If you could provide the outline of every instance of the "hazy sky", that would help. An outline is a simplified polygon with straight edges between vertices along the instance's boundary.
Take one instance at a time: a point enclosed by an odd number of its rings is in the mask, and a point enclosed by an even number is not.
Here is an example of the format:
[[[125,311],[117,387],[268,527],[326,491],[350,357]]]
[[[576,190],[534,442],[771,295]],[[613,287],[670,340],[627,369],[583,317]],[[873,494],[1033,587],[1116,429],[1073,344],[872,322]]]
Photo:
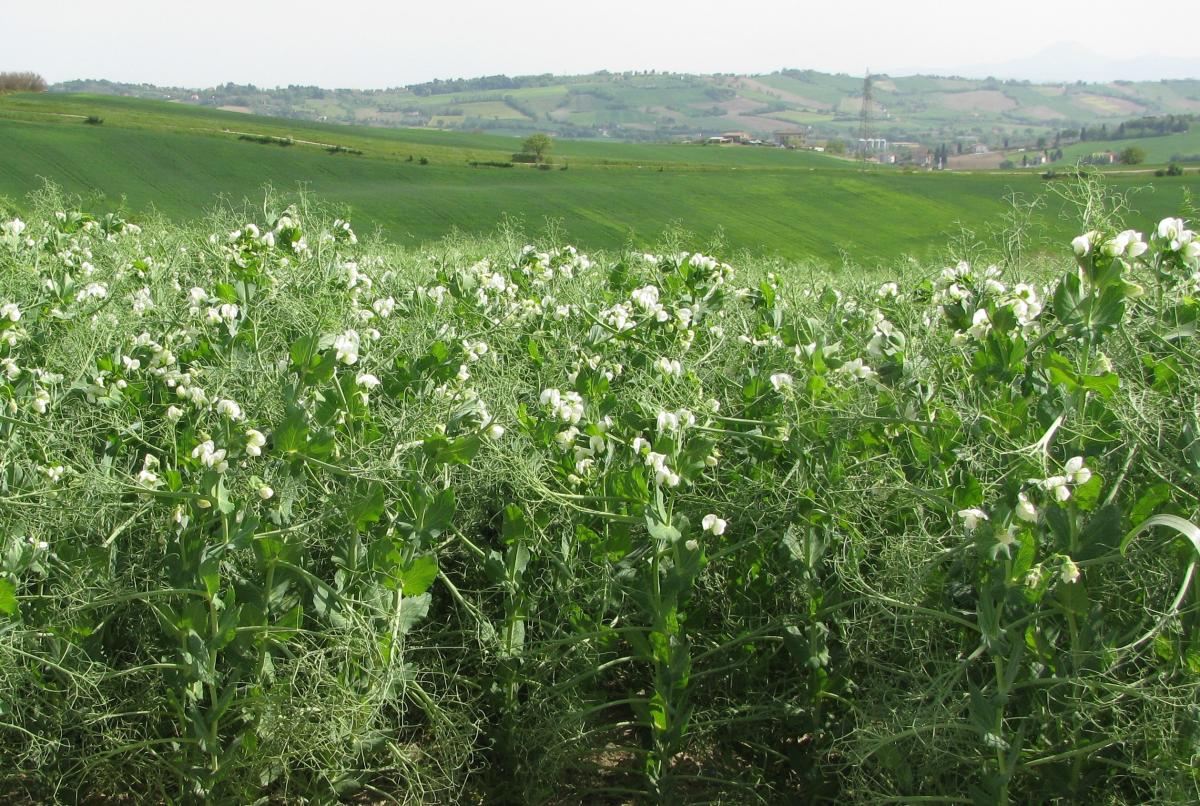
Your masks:
[[[853,73],[946,69],[998,64],[1030,56],[1056,43],[1072,42],[1109,59],[1125,60],[1151,56],[1196,59],[1196,0],[1163,0],[1144,6],[1124,0],[1012,0],[1004,4],[934,0],[897,0],[887,3],[779,0],[599,0],[595,2],[471,0],[411,3],[400,0],[290,0],[280,3],[222,0],[183,3],[171,0],[53,0],[37,3],[2,0],[0,14],[0,70],[35,70],[52,82],[75,78],[98,78],[165,85],[208,86],[229,81],[262,85],[313,84],[329,87],[386,87],[440,78],[493,74],[564,73],[655,69],[688,72],[767,72],[786,67]]]

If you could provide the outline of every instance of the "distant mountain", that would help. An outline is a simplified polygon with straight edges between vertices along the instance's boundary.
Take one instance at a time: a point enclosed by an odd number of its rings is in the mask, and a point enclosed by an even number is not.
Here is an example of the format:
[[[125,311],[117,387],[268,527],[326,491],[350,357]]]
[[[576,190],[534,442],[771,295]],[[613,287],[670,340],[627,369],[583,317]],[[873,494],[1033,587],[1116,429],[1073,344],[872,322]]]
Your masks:
[[[968,65],[953,71],[957,74],[979,78],[993,77],[1001,79],[1014,79],[1041,82],[1066,82],[1157,81],[1163,79],[1200,79],[1200,58],[1180,58],[1157,56],[1116,59],[1096,53],[1077,43],[1060,43],[1044,49],[1030,56],[997,63]]]
[[[269,89],[230,84],[209,88],[169,88],[91,80],[63,82],[52,90],[113,94],[160,99],[294,119],[382,126],[495,132],[522,135],[539,130],[564,137],[639,140],[697,139],[730,133],[768,140],[784,136],[792,142],[859,138],[861,127],[863,77],[790,69],[767,74],[690,74],[642,72],[483,77],[443,80],[380,90],[328,89],[303,85]],[[1008,63],[942,71],[946,75],[875,76],[869,128],[875,137],[962,149],[978,142],[995,148],[1056,141],[1060,132],[1119,124],[1139,117],[1200,114],[1200,80],[1159,80],[1175,60],[1128,62],[1105,60],[1073,44]],[[1081,83],[1075,76],[1138,75],[1138,70],[1155,78]],[[1062,76],[1057,82],[1034,83],[1020,76]]]

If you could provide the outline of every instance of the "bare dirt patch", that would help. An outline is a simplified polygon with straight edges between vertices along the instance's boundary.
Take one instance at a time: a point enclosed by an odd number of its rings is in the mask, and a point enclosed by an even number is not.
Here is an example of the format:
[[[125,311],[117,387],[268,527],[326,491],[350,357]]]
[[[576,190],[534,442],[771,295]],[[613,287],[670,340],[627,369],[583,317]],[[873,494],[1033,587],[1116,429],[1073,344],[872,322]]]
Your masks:
[[[969,111],[1000,112],[1012,109],[1018,105],[1016,101],[999,91],[993,90],[977,90],[972,91],[953,93],[941,93],[934,96],[933,102],[945,108],[957,111]]]
[[[796,104],[809,109],[830,109],[830,104],[804,97],[794,93],[779,89],[750,78],[740,78],[739,83],[747,89],[773,95],[784,101]]]
[[[1072,97],[1072,104],[1092,113],[1117,117],[1127,117],[1142,114],[1146,110],[1142,105],[1127,99],[1088,93],[1082,93]]]
[[[1019,116],[1030,119],[1051,121],[1049,120],[1055,120],[1066,119],[1067,116],[1060,112],[1044,105],[1023,107],[1019,112]]]

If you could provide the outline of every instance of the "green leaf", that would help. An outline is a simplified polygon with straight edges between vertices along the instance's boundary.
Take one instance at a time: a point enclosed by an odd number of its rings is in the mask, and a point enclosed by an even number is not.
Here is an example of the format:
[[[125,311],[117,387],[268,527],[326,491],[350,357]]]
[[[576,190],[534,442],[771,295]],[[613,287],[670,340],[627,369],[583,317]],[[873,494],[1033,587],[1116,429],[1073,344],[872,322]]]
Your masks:
[[[524,512],[517,504],[508,504],[504,510],[502,528],[502,542],[506,545],[511,545],[527,535],[528,530]]]
[[[439,436],[427,438],[424,443],[424,450],[427,456],[436,464],[453,464],[468,465],[480,448],[481,442],[479,435],[473,433],[452,440]]]
[[[1085,511],[1092,511],[1098,501],[1103,487],[1103,478],[1097,473],[1093,473],[1087,482],[1074,488],[1073,493],[1073,499],[1080,510]]]
[[[299,408],[290,408],[283,422],[275,429],[272,437],[274,445],[283,452],[290,453],[301,451],[305,446],[307,441],[308,427],[305,412]]]
[[[431,586],[438,573],[438,564],[436,556],[432,554],[425,554],[417,557],[403,567],[400,573],[403,596],[418,596],[425,593]]]
[[[455,496],[452,489],[444,489],[432,498],[424,496],[418,499],[415,528],[418,535],[423,538],[431,540],[437,538],[452,525],[453,518],[455,511]]]
[[[217,509],[223,514],[228,515],[234,512],[236,507],[230,499],[228,493],[223,477],[218,480],[216,489]]]
[[[350,509],[350,519],[356,531],[362,532],[371,524],[379,521],[385,510],[386,505],[385,496],[385,491],[382,485],[377,483],[370,483]]]
[[[417,596],[403,598],[401,603],[400,616],[398,621],[400,634],[407,634],[421,620],[428,614],[431,601],[431,596],[427,592]]]
[[[1050,352],[1044,360],[1044,366],[1047,371],[1052,383],[1064,386],[1068,392],[1078,387],[1078,377],[1071,361],[1064,356],[1056,352]]]
[[[1122,518],[1120,509],[1114,505],[1108,505],[1095,512],[1079,535],[1080,550],[1074,559],[1089,559],[1102,556],[1117,548],[1121,539],[1121,524]]]
[[[1171,486],[1165,482],[1158,482],[1145,489],[1131,510],[1129,516],[1132,523],[1142,523],[1171,498]]]
[[[1119,378],[1114,372],[1110,372],[1100,375],[1090,375],[1082,377],[1082,383],[1083,387],[1098,394],[1103,399],[1112,399],[1119,389],[1120,383]]]
[[[18,604],[15,585],[9,580],[4,578],[0,578],[0,614],[11,616],[17,614],[18,610]]]

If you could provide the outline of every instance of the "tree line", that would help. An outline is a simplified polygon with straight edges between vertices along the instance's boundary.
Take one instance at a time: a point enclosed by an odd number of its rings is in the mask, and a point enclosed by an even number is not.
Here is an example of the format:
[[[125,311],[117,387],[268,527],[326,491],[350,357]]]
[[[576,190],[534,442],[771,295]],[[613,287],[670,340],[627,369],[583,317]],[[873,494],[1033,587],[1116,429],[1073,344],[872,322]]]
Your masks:
[[[1129,139],[1186,132],[1197,119],[1195,115],[1166,115],[1145,117],[1120,123],[1116,128],[1111,129],[1105,124],[1090,127],[1084,126],[1079,129],[1078,142]]]

